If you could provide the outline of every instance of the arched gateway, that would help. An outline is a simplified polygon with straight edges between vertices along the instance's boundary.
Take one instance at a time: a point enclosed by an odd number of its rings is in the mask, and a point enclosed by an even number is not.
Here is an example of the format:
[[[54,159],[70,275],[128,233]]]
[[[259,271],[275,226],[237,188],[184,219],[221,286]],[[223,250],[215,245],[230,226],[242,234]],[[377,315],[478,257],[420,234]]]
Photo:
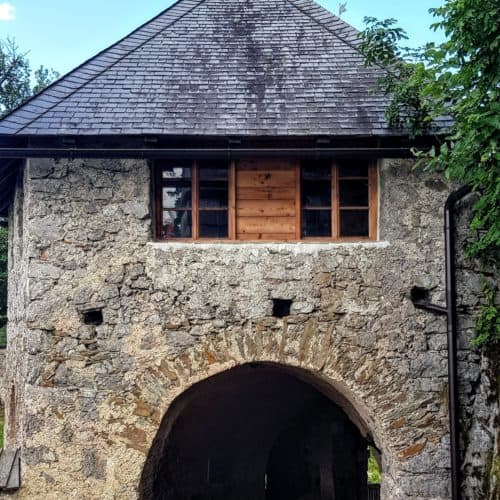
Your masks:
[[[5,448],[21,457],[21,477],[16,499],[137,500],[141,498],[188,500],[366,499],[366,449],[371,440],[383,453],[383,500],[450,500],[450,451],[446,320],[414,306],[412,289],[441,304],[445,293],[442,209],[450,189],[439,176],[412,167],[411,147],[432,147],[437,129],[416,143],[402,130],[388,127],[384,114],[387,99],[375,86],[385,69],[365,64],[358,31],[311,0],[178,0],[158,16],[72,72],[0,121],[0,216],[9,216],[8,343],[4,373],[0,373],[0,395],[6,404]],[[480,357],[470,348],[471,316],[459,320],[460,402],[470,429],[463,429],[468,490],[473,477],[488,477],[485,468],[494,442],[490,404],[483,389]],[[460,303],[470,312],[477,309],[481,283],[465,268]]]
[[[368,492],[367,475],[368,445],[372,443],[368,430],[355,410],[333,389],[329,389],[304,370],[267,363],[253,363],[234,368],[209,378],[193,386],[174,401],[163,420],[147,459],[141,482],[141,499],[190,500],[366,500]]]

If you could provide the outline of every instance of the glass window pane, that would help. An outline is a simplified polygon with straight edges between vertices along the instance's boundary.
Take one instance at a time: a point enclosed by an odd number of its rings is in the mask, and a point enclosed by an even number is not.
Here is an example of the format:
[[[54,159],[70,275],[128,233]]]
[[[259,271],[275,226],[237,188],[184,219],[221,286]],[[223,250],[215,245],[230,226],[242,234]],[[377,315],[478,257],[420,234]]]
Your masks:
[[[326,180],[304,180],[302,183],[302,203],[303,207],[327,207],[331,206],[331,183]]]
[[[328,237],[332,235],[331,210],[304,210],[302,213],[302,233],[303,237]]]
[[[341,180],[339,183],[339,191],[340,205],[341,207],[348,206],[353,206],[366,207],[369,205],[368,182],[367,180]]]
[[[199,171],[199,175],[201,180],[208,180],[215,179],[219,180],[228,178],[228,168],[224,166],[214,166],[209,168],[207,167],[200,167]]]
[[[165,210],[163,213],[163,217],[162,238],[190,238],[192,235],[192,220],[191,211],[183,211]]]
[[[192,175],[192,170],[190,166],[186,166],[181,164],[176,163],[162,168],[162,175],[163,179],[190,179]]]
[[[163,188],[163,208],[190,208],[192,199],[191,191],[191,187],[188,183],[188,185],[178,184],[180,185],[174,185]]]
[[[199,214],[200,222],[200,237],[217,238],[228,238],[228,212],[224,210],[222,211],[205,211],[201,210]]]
[[[329,163],[317,162],[316,164],[312,164],[308,163],[307,164],[303,164],[302,169],[302,179],[324,179],[326,180],[331,178],[331,167]]]
[[[228,185],[227,181],[201,181],[199,189],[200,205],[201,208],[227,208],[228,204]]]
[[[369,236],[369,214],[368,210],[340,210],[340,236],[346,237],[365,236]]]
[[[339,166],[339,177],[368,177],[368,165],[366,161],[360,160],[350,160],[341,162]]]

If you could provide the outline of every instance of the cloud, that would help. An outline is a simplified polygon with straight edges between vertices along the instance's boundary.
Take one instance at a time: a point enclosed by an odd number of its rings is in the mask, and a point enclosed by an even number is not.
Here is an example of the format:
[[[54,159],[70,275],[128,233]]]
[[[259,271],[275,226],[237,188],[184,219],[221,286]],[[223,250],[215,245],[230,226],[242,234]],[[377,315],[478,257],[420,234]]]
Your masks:
[[[8,2],[2,2],[4,3],[0,3],[0,21],[10,21],[15,20],[16,16],[15,11],[15,7],[11,4]]]

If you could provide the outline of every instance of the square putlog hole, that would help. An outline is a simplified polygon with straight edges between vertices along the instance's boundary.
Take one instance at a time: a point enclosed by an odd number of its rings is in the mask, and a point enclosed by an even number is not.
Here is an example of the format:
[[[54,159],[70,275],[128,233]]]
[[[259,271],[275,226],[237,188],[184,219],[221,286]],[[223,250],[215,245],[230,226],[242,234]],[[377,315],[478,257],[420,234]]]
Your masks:
[[[411,289],[410,294],[410,296],[413,303],[413,304],[417,304],[427,302],[429,301],[429,290],[425,288],[416,286],[415,286]]]
[[[272,299],[273,303],[273,316],[277,318],[283,318],[290,315],[290,311],[291,307],[293,301],[288,299]]]
[[[98,326],[102,324],[103,322],[103,314],[101,309],[96,309],[92,310],[84,311],[83,316],[83,320],[84,324],[89,325]]]

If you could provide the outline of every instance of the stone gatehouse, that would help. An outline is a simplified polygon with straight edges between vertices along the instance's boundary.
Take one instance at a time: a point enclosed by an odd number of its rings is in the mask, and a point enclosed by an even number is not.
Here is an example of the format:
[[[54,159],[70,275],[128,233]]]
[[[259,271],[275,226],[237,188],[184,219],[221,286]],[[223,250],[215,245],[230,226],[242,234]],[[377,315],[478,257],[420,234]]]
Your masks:
[[[144,26],[65,77],[0,123],[2,210],[8,211],[10,242],[8,350],[2,391],[6,407],[6,448],[20,450],[22,479],[15,498],[77,499],[355,500],[368,498],[367,448],[372,447],[382,468],[382,499],[449,499],[450,493],[446,324],[442,317],[415,308],[411,290],[425,292],[434,303],[444,301],[443,206],[450,190],[437,176],[411,169],[409,138],[385,126],[385,97],[372,91],[382,68],[364,68],[357,31],[309,0],[181,0]],[[485,411],[486,402],[476,395],[481,361],[464,340],[460,346],[462,389],[468,413]],[[483,471],[493,438],[486,425],[471,433],[465,447],[471,470]],[[482,487],[469,480],[465,490],[474,499]],[[460,300],[474,304],[475,283],[469,283],[470,294]],[[462,338],[470,336],[471,322],[462,324]]]

